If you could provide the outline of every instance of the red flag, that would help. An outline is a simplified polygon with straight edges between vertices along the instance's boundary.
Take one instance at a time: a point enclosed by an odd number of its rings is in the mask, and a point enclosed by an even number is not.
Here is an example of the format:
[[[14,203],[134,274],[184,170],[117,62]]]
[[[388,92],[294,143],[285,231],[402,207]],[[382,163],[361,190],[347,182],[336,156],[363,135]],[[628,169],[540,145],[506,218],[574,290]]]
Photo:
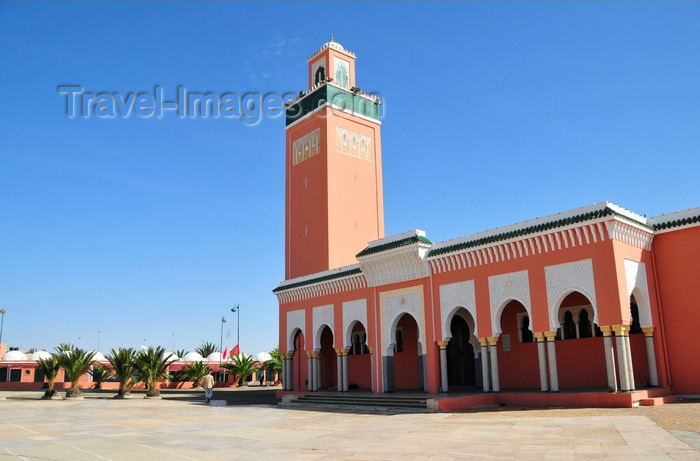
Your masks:
[[[238,355],[240,354],[239,347],[238,345],[235,345],[231,352],[231,355]]]
[[[222,359],[225,359],[227,355],[228,349],[228,348],[227,346],[224,350],[222,355]]]

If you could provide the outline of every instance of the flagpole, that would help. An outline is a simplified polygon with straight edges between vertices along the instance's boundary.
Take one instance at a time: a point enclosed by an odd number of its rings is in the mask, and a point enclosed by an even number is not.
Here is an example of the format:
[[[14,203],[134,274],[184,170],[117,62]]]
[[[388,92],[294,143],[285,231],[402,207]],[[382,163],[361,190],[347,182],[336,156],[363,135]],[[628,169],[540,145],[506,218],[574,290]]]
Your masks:
[[[240,341],[240,310],[239,303],[237,303],[231,310],[232,312],[237,314],[237,342],[238,352],[239,356],[241,354]]]
[[[220,344],[220,348],[219,353],[220,351],[219,370],[219,377],[221,372],[221,368],[223,349],[222,345],[223,343],[223,328],[224,324],[226,321],[224,317],[222,315],[221,321],[221,325]]]

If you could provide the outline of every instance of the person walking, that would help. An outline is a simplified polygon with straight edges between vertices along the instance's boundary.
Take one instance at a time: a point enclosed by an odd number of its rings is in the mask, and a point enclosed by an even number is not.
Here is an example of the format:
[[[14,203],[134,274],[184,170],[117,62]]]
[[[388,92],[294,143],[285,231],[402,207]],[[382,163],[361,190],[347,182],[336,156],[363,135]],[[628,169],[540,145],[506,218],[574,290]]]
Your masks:
[[[205,391],[205,397],[208,404],[210,402],[213,395],[213,390],[215,382],[210,370],[204,377],[202,383],[203,387]]]

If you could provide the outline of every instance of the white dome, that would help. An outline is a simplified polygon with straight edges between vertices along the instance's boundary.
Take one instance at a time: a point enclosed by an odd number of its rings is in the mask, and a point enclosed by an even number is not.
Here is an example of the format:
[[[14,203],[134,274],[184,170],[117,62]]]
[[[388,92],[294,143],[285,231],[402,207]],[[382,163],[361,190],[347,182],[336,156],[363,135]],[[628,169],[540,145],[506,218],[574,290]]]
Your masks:
[[[195,352],[188,352],[188,353],[184,355],[181,359],[183,361],[188,362],[192,362],[205,361],[205,360],[199,353]]]
[[[23,361],[27,360],[27,356],[23,353],[19,351],[10,351],[6,353],[5,353],[0,360],[5,361]]]
[[[92,357],[92,360],[95,361],[105,361],[107,360],[104,355],[100,352],[95,352]]]
[[[180,358],[173,352],[166,352],[165,354],[167,358],[167,362],[170,363],[180,360]]]
[[[48,359],[52,356],[49,352],[42,350],[41,351],[37,351],[33,353],[29,356],[29,360],[36,361],[40,359]]]
[[[255,360],[262,363],[266,362],[272,358],[270,354],[267,352],[261,352],[255,355]]]
[[[207,356],[206,360],[210,362],[216,362],[223,361],[221,352],[213,352],[213,353]]]

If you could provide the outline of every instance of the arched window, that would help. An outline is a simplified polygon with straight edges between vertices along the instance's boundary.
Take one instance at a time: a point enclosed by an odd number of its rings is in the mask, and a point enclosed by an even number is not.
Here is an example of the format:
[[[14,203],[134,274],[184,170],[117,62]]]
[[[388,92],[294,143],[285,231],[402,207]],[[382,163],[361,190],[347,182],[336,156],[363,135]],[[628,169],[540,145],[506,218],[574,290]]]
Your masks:
[[[404,347],[403,334],[402,328],[397,328],[396,333],[395,353],[396,352],[403,352]]]
[[[522,317],[522,324],[520,329],[521,333],[521,342],[526,343],[533,342],[533,334],[529,327],[529,317],[526,315]]]
[[[573,339],[577,338],[576,327],[571,311],[567,310],[564,315],[563,334],[563,339]]]
[[[587,309],[581,309],[579,316],[579,337],[582,338],[593,337],[592,325],[589,319],[589,315]]]
[[[632,322],[630,328],[630,334],[639,334],[643,333],[640,323],[638,305],[634,302],[630,303],[631,316]]]

